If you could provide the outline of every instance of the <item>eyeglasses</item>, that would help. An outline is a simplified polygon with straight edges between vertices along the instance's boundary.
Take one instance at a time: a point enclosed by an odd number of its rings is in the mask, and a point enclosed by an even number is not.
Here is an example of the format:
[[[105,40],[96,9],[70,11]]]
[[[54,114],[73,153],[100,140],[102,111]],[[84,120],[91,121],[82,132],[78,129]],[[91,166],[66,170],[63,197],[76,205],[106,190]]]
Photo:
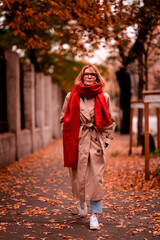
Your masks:
[[[92,79],[93,78],[97,76],[97,74],[95,73],[84,73],[84,76],[89,77],[90,75]]]

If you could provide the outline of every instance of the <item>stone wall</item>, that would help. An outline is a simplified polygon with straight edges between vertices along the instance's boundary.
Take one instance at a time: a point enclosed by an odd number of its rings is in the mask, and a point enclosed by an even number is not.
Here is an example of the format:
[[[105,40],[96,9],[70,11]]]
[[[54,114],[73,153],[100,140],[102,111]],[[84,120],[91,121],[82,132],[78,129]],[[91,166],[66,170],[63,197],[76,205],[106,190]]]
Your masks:
[[[50,143],[52,138],[54,137],[58,138],[61,137],[61,132],[59,122],[59,118],[62,104],[61,89],[57,84],[53,84],[50,76],[46,76],[42,73],[35,73],[33,64],[23,64],[21,70],[23,77],[22,84],[20,81],[20,63],[18,54],[14,52],[7,51],[5,52],[6,68],[6,74],[7,96],[7,112],[8,132],[0,133],[0,167],[3,167],[41,148]],[[21,113],[22,109],[23,109],[24,121],[24,126],[22,129],[21,118]],[[23,90],[20,94],[20,83],[23,86]],[[23,101],[20,99],[23,93]],[[23,104],[23,108],[22,107],[21,104]]]

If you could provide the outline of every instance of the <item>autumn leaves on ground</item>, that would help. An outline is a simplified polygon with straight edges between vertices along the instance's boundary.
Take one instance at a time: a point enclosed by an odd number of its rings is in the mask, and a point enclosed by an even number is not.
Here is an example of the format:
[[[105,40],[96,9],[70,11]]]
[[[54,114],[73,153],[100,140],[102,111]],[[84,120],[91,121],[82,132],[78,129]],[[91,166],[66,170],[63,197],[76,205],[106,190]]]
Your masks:
[[[142,239],[147,240],[160,238],[160,185],[158,172],[160,164],[160,157],[156,155],[150,157],[150,166],[151,176],[149,181],[144,181],[144,156],[141,155],[141,148],[134,146],[132,155],[128,156],[129,144],[129,135],[122,136],[116,133],[114,139],[110,144],[110,146],[107,150],[107,159],[104,177],[104,189],[103,212],[99,218],[100,224],[99,230],[95,231],[89,230],[89,218],[90,214],[85,218],[80,218],[78,214],[77,204],[77,200],[72,197],[68,174],[68,170],[63,167],[62,140],[54,140],[51,144],[35,153],[28,156],[0,171],[0,239],[39,239],[43,240],[52,239],[114,239],[124,240],[133,239]]]

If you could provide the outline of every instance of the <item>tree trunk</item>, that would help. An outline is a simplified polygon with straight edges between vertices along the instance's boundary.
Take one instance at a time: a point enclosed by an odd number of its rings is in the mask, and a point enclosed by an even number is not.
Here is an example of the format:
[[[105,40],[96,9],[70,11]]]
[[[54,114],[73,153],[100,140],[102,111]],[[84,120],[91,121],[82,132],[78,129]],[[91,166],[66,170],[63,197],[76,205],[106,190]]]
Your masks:
[[[130,108],[131,90],[130,75],[126,72],[126,68],[122,68],[116,73],[117,75],[117,79],[119,83],[121,91],[120,100],[121,107],[123,112],[123,115],[121,129],[121,134],[127,134],[129,133],[130,121]]]
[[[143,66],[143,56],[142,52],[141,52],[138,57],[138,65],[139,79],[138,94],[138,99],[142,99],[143,84],[144,82]],[[142,144],[142,137],[143,121],[142,123],[143,119],[143,111],[142,109],[138,109],[138,127],[137,142],[138,146]]]
[[[36,73],[37,72],[39,72],[39,64],[37,60],[36,53],[34,49],[31,49],[27,51],[27,54],[32,64],[34,65]]]
[[[145,70],[145,90],[148,90],[148,55],[146,52],[144,56],[145,56],[145,62],[144,66]]]

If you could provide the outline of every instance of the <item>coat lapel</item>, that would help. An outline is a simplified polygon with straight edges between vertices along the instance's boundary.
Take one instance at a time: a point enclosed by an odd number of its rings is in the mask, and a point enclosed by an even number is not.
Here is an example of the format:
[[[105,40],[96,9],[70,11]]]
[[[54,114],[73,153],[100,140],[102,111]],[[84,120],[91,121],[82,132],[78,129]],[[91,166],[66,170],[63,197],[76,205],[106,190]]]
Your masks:
[[[82,114],[89,120],[94,114],[94,105],[95,99],[93,98],[88,100],[87,103],[84,103],[82,99],[80,97],[80,110],[81,114]]]

